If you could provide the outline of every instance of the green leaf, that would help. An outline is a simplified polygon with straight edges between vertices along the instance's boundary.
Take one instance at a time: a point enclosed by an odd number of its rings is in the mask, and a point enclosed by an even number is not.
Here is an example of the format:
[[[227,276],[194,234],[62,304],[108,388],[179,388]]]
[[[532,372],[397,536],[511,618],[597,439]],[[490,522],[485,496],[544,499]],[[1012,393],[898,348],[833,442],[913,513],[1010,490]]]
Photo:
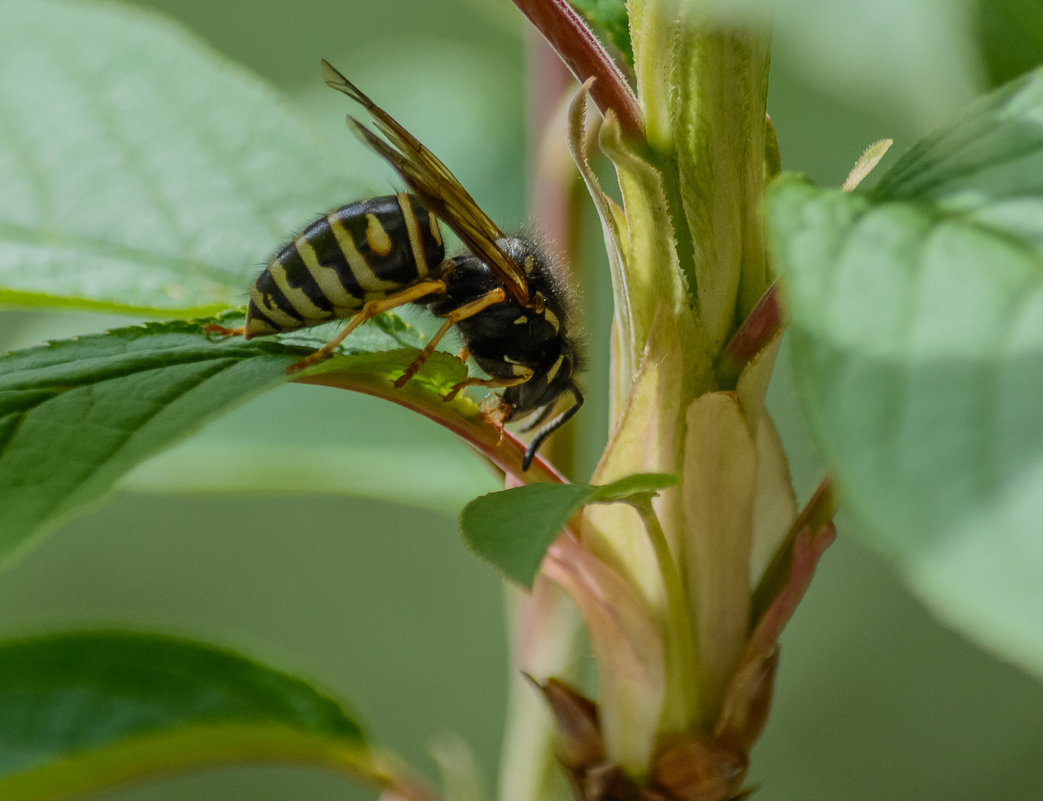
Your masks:
[[[245,292],[271,251],[318,212],[343,203],[353,187],[341,164],[320,146],[286,101],[253,76],[205,46],[177,24],[130,6],[73,2],[0,0],[0,187],[0,303],[205,315],[242,303]]]
[[[472,550],[499,570],[509,579],[530,589],[546,552],[571,517],[586,504],[625,501],[637,495],[650,495],[677,482],[673,476],[658,473],[632,475],[606,485],[538,483],[483,495],[469,503],[461,513],[460,526],[464,539]]]
[[[901,200],[928,204],[944,214],[959,218],[965,225],[981,227],[1033,251],[1036,257],[1043,255],[1043,69],[1038,69],[975,102],[958,120],[918,143],[886,173],[870,196],[876,201]]]
[[[131,327],[0,355],[0,558],[25,543],[34,532],[105,494],[128,469],[203,425],[209,419],[262,390],[287,380],[285,369],[308,350],[269,341],[255,345],[238,339],[212,342],[202,335],[198,324],[179,322]]]
[[[1043,73],[1038,72],[974,105],[961,119],[925,141],[898,162],[871,196],[818,190],[788,176],[769,194],[768,217],[789,303],[794,367],[813,427],[837,477],[843,499],[862,522],[869,537],[896,560],[913,588],[954,626],[1008,658],[1043,676],[1043,595],[1038,588],[1043,569],[1043,435],[1039,407],[1043,383]]]
[[[646,473],[631,475],[605,485],[595,486],[587,485],[592,497],[585,503],[607,503],[619,501],[625,501],[636,495],[656,495],[658,491],[675,485],[677,481],[674,476],[663,473]]]
[[[1043,63],[1043,6],[1036,0],[990,0],[990,2],[977,4],[977,27],[981,41],[983,59],[991,85],[999,85]]]
[[[291,379],[285,370],[323,342],[298,332],[281,340],[207,339],[199,322],[170,322],[124,328],[0,355],[0,559],[25,544],[36,531],[53,525],[105,494],[130,470],[256,394]],[[419,412],[474,444],[479,440],[494,451],[499,438],[472,400],[462,395],[447,403],[443,396],[467,375],[466,366],[454,355],[436,351],[401,390],[393,383],[419,355],[415,347],[390,350],[359,350],[340,354],[291,376],[295,381],[352,390],[384,398]],[[189,449],[191,477],[172,478],[180,489],[240,487],[252,470],[227,465],[229,448],[211,444],[211,451]],[[279,462],[286,444],[259,448],[256,442],[235,453],[235,459],[260,465],[269,475],[253,491],[271,482],[272,464],[288,471],[303,463],[302,482],[326,459],[330,466],[351,456],[347,449],[336,458],[327,436],[324,448],[307,447]],[[455,512],[466,498],[451,472],[434,480],[415,472],[424,465],[422,460],[404,472],[400,483],[377,494],[400,497],[414,484],[421,487],[405,501]],[[368,474],[356,481],[358,494],[374,491],[374,464],[393,465],[390,453],[372,454],[372,448],[353,451],[356,460],[373,457]],[[368,325],[369,333],[350,337],[349,346],[386,348],[399,340]],[[259,443],[272,442],[271,417],[257,421]],[[307,485],[309,491],[323,491],[340,485],[324,477]],[[152,472],[152,486],[167,479]],[[232,469],[237,475],[226,480],[220,476]],[[284,490],[302,489],[290,480]]]
[[[893,139],[880,139],[868,146],[863,152],[850,171],[842,186],[845,191],[854,191],[879,163],[893,144]]]
[[[452,439],[418,415],[409,416],[388,404],[376,406],[359,397],[334,397],[310,387],[286,386],[275,389],[209,424],[202,433],[184,440],[132,470],[120,483],[125,490],[160,493],[338,494],[375,498],[454,516],[478,492],[496,487],[493,475],[466,444]],[[343,343],[351,352],[328,363],[355,374],[364,370],[393,390],[392,382],[416,356],[424,341],[412,327],[382,315],[356,331]],[[438,351],[420,373],[430,396],[443,392],[467,376],[460,359]],[[313,350],[323,343],[321,338],[304,340],[298,332],[281,340],[301,342]],[[215,459],[214,454],[234,454],[236,470],[229,470],[225,459]],[[452,407],[437,396],[428,398],[429,406]],[[285,422],[272,427],[272,419]]]
[[[272,761],[310,764],[341,772],[369,775],[373,772],[361,728],[341,706],[300,679],[219,648],[164,636],[105,631],[71,633],[0,643],[0,798],[22,801],[57,798],[106,789],[131,780],[234,761]]]

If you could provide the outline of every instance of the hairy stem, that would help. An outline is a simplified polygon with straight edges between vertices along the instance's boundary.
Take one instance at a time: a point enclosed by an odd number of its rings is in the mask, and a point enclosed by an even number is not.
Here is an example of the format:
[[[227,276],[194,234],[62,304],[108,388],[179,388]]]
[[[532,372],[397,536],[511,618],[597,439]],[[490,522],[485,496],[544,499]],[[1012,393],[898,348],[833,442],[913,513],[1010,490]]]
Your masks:
[[[617,116],[624,131],[631,136],[640,136],[643,128],[640,108],[635,95],[622,73],[598,39],[566,0],[514,0],[515,4],[530,21],[543,35],[581,83],[592,77],[596,79],[591,89],[591,96],[603,115],[611,111]]]

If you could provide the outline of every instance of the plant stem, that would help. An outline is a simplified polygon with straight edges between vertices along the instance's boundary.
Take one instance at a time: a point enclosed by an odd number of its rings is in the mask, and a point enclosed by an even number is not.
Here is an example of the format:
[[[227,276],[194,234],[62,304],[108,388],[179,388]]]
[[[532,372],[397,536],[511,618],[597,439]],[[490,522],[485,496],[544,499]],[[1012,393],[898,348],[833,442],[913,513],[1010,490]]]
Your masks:
[[[662,622],[666,647],[667,675],[667,688],[666,697],[679,702],[676,707],[664,710],[663,729],[669,732],[683,731],[699,718],[700,701],[697,694],[698,681],[696,644],[690,619],[688,598],[678,566],[673,557],[667,538],[652,504],[650,494],[635,497],[629,503],[639,514],[651,544],[662,579],[666,602],[665,618]]]
[[[514,0],[515,4],[530,21],[543,35],[581,83],[591,76],[597,79],[591,89],[591,96],[603,115],[611,110],[617,116],[624,131],[630,136],[640,136],[642,130],[641,111],[633,91],[611,57],[582,19],[566,0]]]

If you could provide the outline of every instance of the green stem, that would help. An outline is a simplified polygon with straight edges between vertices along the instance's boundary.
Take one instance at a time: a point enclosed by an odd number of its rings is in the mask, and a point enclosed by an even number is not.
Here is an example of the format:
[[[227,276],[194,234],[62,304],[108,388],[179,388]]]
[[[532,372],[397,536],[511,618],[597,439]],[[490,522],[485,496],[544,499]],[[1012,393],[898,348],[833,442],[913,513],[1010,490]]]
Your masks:
[[[632,498],[629,502],[640,516],[653,549],[663,584],[666,600],[666,609],[662,623],[666,642],[667,682],[665,697],[679,702],[664,710],[661,733],[676,733],[688,729],[699,717],[700,700],[698,694],[697,654],[687,595],[680,571],[670,549],[666,536],[651,501],[651,493]]]

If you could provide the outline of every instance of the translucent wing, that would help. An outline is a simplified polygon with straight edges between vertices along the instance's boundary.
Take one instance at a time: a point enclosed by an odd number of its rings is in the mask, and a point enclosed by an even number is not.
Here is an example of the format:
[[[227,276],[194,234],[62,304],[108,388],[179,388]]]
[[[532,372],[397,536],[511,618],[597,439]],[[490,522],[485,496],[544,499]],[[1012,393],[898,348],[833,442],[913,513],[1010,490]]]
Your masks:
[[[507,256],[495,242],[505,235],[482,210],[446,166],[403,127],[327,62],[322,60],[323,77],[327,85],[345,94],[364,107],[388,141],[379,137],[357,120],[349,116],[349,124],[360,139],[390,162],[428,209],[447,224],[470,250],[496,273],[514,297],[523,305],[529,305],[529,292],[523,269]]]

